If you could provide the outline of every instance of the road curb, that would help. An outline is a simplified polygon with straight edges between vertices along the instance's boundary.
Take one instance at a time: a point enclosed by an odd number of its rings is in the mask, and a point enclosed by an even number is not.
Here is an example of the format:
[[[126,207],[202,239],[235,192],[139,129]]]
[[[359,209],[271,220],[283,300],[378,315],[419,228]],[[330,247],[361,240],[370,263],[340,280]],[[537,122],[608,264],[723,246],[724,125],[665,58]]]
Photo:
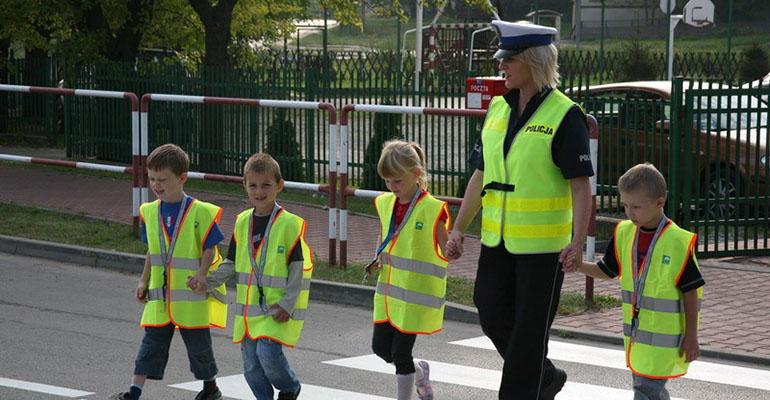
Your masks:
[[[16,255],[36,257],[62,262],[86,265],[94,268],[114,270],[118,272],[140,274],[143,268],[144,256],[119,252],[10,236],[0,235],[0,252]],[[311,284],[311,299],[315,300],[371,309],[374,287],[318,280],[313,280]],[[622,346],[623,340],[621,336],[562,326],[557,324],[551,328],[551,336],[568,339],[579,339]],[[726,350],[709,346],[701,346],[701,353],[705,357],[770,366],[770,357],[734,350]],[[445,319],[463,323],[478,324],[478,315],[475,308],[447,301],[445,311]]]

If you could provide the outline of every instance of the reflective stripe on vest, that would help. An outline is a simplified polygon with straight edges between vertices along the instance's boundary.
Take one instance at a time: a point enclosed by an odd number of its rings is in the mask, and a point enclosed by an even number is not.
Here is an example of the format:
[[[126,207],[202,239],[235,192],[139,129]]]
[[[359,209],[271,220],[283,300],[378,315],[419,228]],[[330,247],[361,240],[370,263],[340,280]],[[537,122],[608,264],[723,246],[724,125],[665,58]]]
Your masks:
[[[374,298],[373,321],[378,322],[387,321],[402,332],[409,333],[431,334],[441,329],[443,325],[443,315],[445,304],[447,260],[441,254],[434,236],[439,222],[438,218],[446,209],[446,203],[436,199],[428,193],[423,193],[416,202],[411,213],[403,223],[403,228],[392,239],[380,256],[382,268],[380,272]],[[392,192],[376,197],[375,203],[380,221],[382,238],[387,235],[397,198]],[[450,224],[447,220],[445,228]]]
[[[572,201],[570,183],[562,176],[561,171],[553,162],[551,148],[552,139],[564,117],[575,103],[554,88],[530,118],[517,133],[507,154],[502,154],[511,110],[503,97],[495,97],[490,105],[482,132],[482,149],[484,161],[483,187],[487,188],[482,199],[481,241],[485,246],[496,247],[502,239],[508,252],[515,254],[530,254],[558,252],[570,242],[572,233]],[[514,189],[500,190],[505,187]]]
[[[615,253],[619,263],[623,303],[624,340],[627,362],[634,374],[659,379],[681,376],[686,373],[689,364],[680,353],[680,347],[685,331],[685,317],[682,293],[677,287],[677,281],[693,250],[696,239],[695,234],[679,228],[672,220],[664,227],[652,248],[647,251],[648,262],[647,274],[643,290],[637,301],[638,315],[636,322],[636,328],[632,330],[634,291],[633,247],[638,228],[630,221],[623,221],[615,228]],[[702,289],[698,288],[698,310],[702,299]]]
[[[312,269],[312,254],[304,239],[305,224],[303,219],[283,209],[276,214],[270,229],[267,248],[258,247],[251,255],[248,247],[250,223],[252,224],[253,208],[240,213],[236,220],[234,236],[237,244],[236,251],[235,269],[237,280],[237,291],[233,332],[233,340],[238,343],[246,337],[253,339],[260,337],[266,337],[288,346],[294,346],[299,339],[303,326],[308,303]],[[289,320],[283,323],[276,322],[268,313],[271,306],[276,304],[284,297],[289,273],[289,258],[295,246],[300,246],[303,257],[302,285]],[[249,257],[258,260],[266,252],[262,275],[262,283],[265,303],[263,309],[259,303],[259,294],[256,277]]]
[[[141,326],[161,326],[172,323],[180,327],[189,328],[225,327],[227,314],[226,295],[225,284],[209,290],[209,294],[197,295],[187,287],[187,279],[198,272],[203,251],[201,244],[215,222],[221,217],[221,208],[211,204],[194,199],[187,208],[182,217],[177,223],[178,231],[169,268],[164,267],[159,238],[163,237],[168,243],[169,239],[159,221],[160,200],[144,204],[139,208],[147,231],[148,251],[151,267],[148,285],[148,294],[141,321]],[[216,246],[210,271],[216,270],[223,260]]]

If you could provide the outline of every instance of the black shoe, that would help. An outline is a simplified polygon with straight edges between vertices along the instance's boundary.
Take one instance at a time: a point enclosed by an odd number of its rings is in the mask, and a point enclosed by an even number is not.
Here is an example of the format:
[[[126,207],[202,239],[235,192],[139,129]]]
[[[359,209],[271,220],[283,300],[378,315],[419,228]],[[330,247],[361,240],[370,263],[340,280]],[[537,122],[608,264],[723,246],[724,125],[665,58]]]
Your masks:
[[[222,399],[222,395],[220,390],[217,388],[212,391],[208,391],[204,390],[201,391],[196,395],[195,400],[218,400]]]
[[[294,393],[280,392],[278,397],[277,400],[297,400],[301,391],[301,384],[300,386],[296,393]]]
[[[558,392],[560,392],[567,380],[567,375],[565,371],[555,367],[551,381],[546,385],[543,386],[540,391],[540,400],[553,400]]]
[[[109,396],[109,400],[133,400],[133,398],[130,393],[131,392],[120,392],[122,393],[113,394],[110,398]]]

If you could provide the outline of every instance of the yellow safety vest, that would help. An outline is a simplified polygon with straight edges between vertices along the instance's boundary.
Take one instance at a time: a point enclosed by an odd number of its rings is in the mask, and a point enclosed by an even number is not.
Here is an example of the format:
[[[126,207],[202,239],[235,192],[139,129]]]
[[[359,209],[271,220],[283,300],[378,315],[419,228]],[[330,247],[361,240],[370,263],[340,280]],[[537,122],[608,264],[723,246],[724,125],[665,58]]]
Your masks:
[[[234,235],[237,245],[236,251],[235,270],[237,277],[237,289],[233,333],[233,341],[239,343],[246,337],[252,339],[267,338],[287,346],[295,346],[300,337],[308,305],[312,268],[312,253],[304,238],[306,224],[302,218],[282,209],[276,214],[269,232],[267,250],[263,249],[261,242],[254,254],[249,254],[249,226],[252,222],[253,209],[248,209],[238,215],[234,229]],[[271,305],[276,304],[284,297],[289,271],[289,258],[296,245],[301,246],[303,257],[303,265],[302,288],[288,322],[279,323],[266,313]],[[259,303],[258,277],[252,267],[249,257],[259,260],[263,251],[267,251],[264,268],[261,279],[265,298],[264,311]]]
[[[187,329],[217,327],[225,328],[227,315],[226,289],[224,284],[206,294],[196,294],[187,287],[188,278],[197,274],[200,266],[204,241],[213,225],[220,221],[222,209],[215,205],[193,199],[183,216],[177,223],[177,237],[170,264],[167,268],[163,265],[159,240],[162,228],[167,249],[170,243],[170,234],[159,221],[160,200],[142,204],[140,210],[146,229],[151,268],[148,286],[147,300],[141,319],[141,326],[164,326],[171,323],[178,327]],[[217,246],[215,246],[213,259],[209,272],[217,269],[223,260]]]
[[[397,329],[405,333],[416,334],[432,334],[442,329],[446,290],[448,261],[443,255],[436,237],[440,214],[447,209],[446,203],[436,199],[428,193],[424,193],[417,201],[402,229],[390,242],[380,255],[382,265],[374,298],[374,322],[378,323],[388,321]],[[385,193],[374,199],[381,224],[381,239],[387,236],[391,218],[397,197],[392,193]],[[449,229],[449,212],[444,228]]]
[[[551,145],[553,138],[565,115],[576,104],[554,88],[530,118],[517,133],[507,154],[503,158],[503,148],[511,110],[504,98],[499,96],[492,99],[481,135],[484,164],[483,177],[481,243],[489,247],[497,247],[502,239],[508,252],[514,254],[552,253],[560,251],[570,242],[572,233],[572,201],[570,185],[552,159]]]
[[[679,227],[672,221],[662,230],[652,249],[648,249],[649,266],[642,294],[636,303],[639,310],[636,326],[636,333],[632,332],[634,280],[633,261],[633,245],[638,228],[630,221],[626,220],[618,224],[615,231],[615,251],[619,264],[623,303],[624,339],[627,365],[635,375],[659,379],[683,376],[689,367],[684,355],[680,355],[680,348],[685,330],[685,319],[683,295],[676,285],[689,257],[693,253],[698,236]],[[698,310],[703,295],[702,288],[698,288]]]

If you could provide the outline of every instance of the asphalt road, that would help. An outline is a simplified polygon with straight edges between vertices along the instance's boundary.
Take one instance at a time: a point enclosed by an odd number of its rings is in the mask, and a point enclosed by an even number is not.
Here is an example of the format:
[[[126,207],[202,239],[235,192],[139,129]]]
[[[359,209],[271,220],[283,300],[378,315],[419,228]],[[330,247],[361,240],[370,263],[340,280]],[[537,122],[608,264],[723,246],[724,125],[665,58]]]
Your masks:
[[[131,298],[138,277],[87,267],[0,253],[0,399],[105,399],[112,393],[126,389],[130,381],[134,360],[143,332],[137,325],[142,307]],[[395,398],[393,367],[378,361],[370,350],[371,310],[314,302],[311,307],[299,347],[286,352],[304,385],[302,398],[316,400],[382,400]],[[430,360],[436,400],[495,399],[501,364],[498,354],[489,349],[478,326],[447,321],[444,331],[431,337],[418,337],[414,356]],[[592,343],[559,340],[551,345],[556,364],[569,372],[569,382],[557,399],[631,399],[629,372],[622,365],[621,349]],[[770,399],[770,370],[761,367],[705,360],[694,365],[687,379],[675,380],[669,384],[672,397],[682,399],[727,400]],[[182,340],[177,336],[174,341],[164,381],[148,381],[143,399],[192,399],[199,384],[192,381]],[[229,331],[215,331],[213,337],[216,356],[220,371],[219,382],[227,398],[251,399],[239,375],[242,369],[239,347],[229,340]]]

